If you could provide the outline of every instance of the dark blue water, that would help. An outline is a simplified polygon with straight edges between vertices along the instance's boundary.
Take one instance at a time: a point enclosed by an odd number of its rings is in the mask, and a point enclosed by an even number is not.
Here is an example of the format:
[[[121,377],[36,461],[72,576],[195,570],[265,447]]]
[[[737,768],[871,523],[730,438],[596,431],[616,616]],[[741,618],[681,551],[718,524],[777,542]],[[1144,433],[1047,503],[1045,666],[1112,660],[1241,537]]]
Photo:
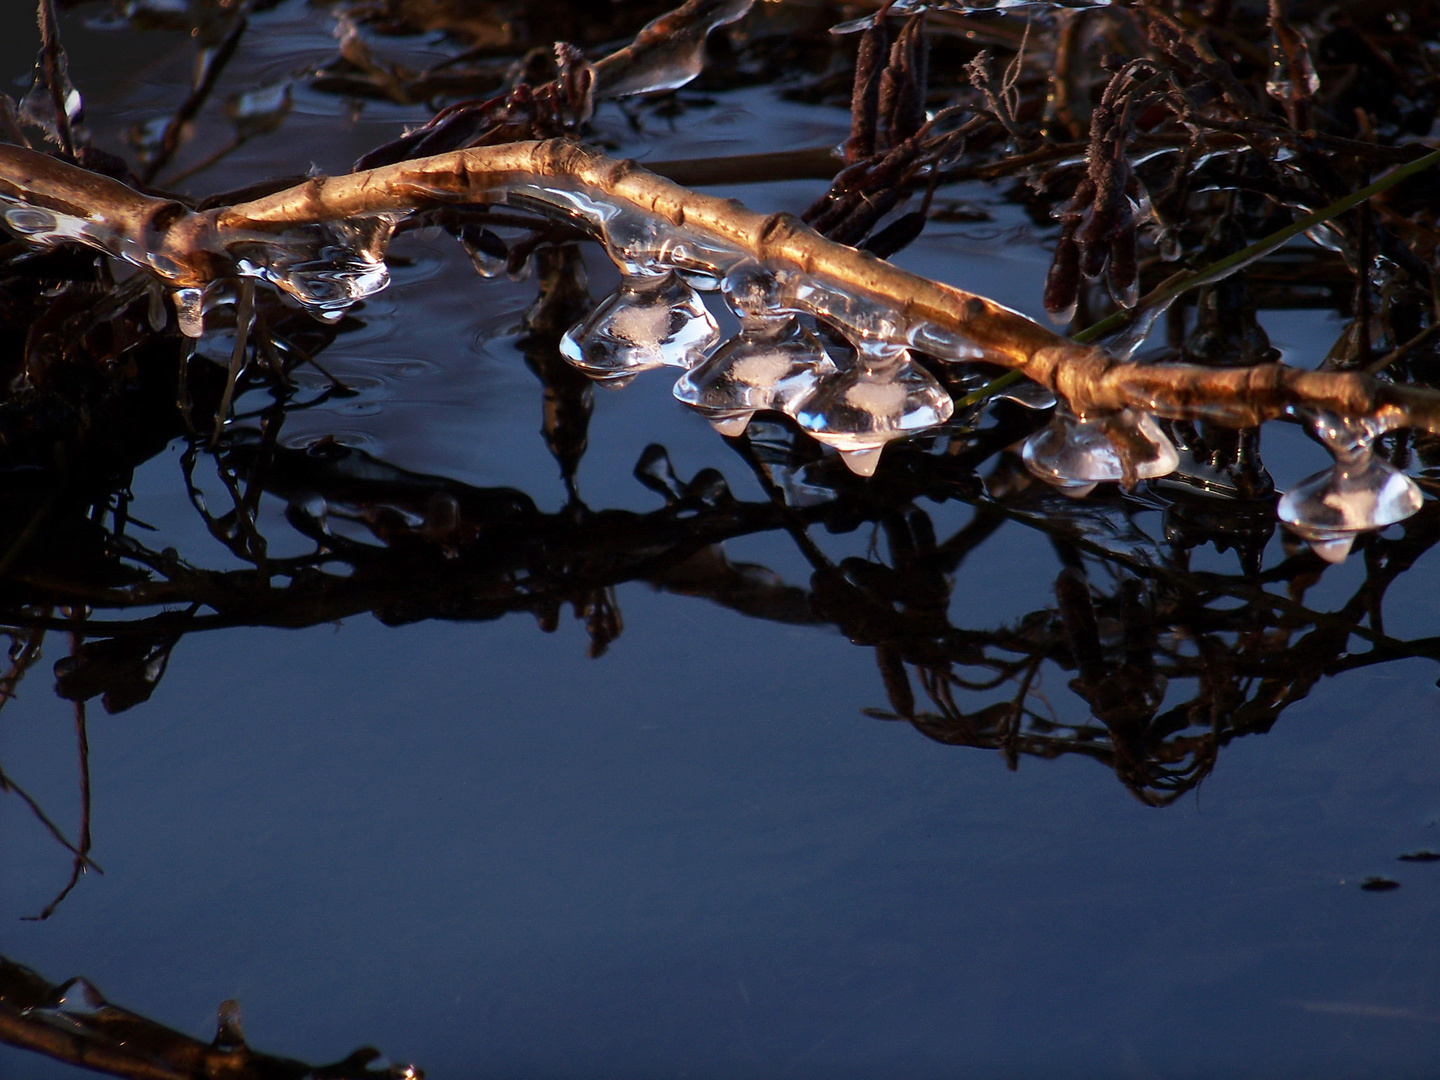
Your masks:
[[[547,636],[529,615],[388,627],[367,613],[304,629],[230,628],[186,635],[150,701],[115,717],[90,708],[94,857],[106,873],[87,875],[48,922],[27,922],[64,884],[70,861],[14,797],[0,799],[0,952],[57,982],[81,973],[125,1008],[208,1039],[220,1000],[238,998],[251,1044],[270,1053],[328,1062],[367,1042],[435,1077],[1259,1077],[1432,1075],[1440,1040],[1440,863],[1397,862],[1400,853],[1440,846],[1436,664],[1409,659],[1325,677],[1272,727],[1226,744],[1205,783],[1163,810],[1141,804],[1106,765],[1073,753],[1053,761],[943,744],[860,711],[890,708],[871,647],[853,644],[831,623],[774,622],[636,580],[614,590],[624,629],[603,657],[589,660],[583,624],[566,614]],[[515,339],[533,284],[478,280],[455,244],[437,234],[403,238],[394,284],[323,357],[360,395],[288,415],[280,444],[300,447],[327,433],[395,466],[479,487],[513,486],[553,513],[566,497],[542,438],[539,384],[523,365]],[[631,474],[648,443],[665,445],[681,478],[716,467],[740,500],[764,501],[750,469],[656,377],[598,395],[577,487],[591,509],[657,510],[663,501]],[[979,185],[961,193],[991,210],[994,222],[933,230],[900,259],[905,265],[1036,312],[1046,261],[1021,213]],[[689,112],[678,135],[635,137],[616,111],[600,116],[601,131],[669,158],[839,141],[845,115],[748,89]],[[1060,561],[1044,531],[1009,520],[954,573],[950,625],[994,631],[1053,608]],[[57,633],[0,721],[3,766],[71,833],[78,811],[72,706],[53,695],[49,667],[66,649]],[[207,182],[215,189],[295,166],[298,144],[331,170],[395,131],[401,110],[367,105],[353,124],[344,102],[302,90],[292,125]],[[211,567],[233,566],[184,498],[176,444],[137,471],[131,513],[159,530],[145,541]],[[153,58],[140,74],[113,73],[91,102],[99,128],[149,114],[189,55],[181,39],[143,39]],[[326,19],[293,2],[258,20],[272,31],[231,76],[240,81],[326,53]],[[1427,554],[1386,595],[1384,631],[1402,640],[1436,633],[1437,555]],[[811,568],[789,535],[774,529],[729,542],[725,553],[809,589]],[[1292,363],[1322,356],[1336,327],[1322,311],[1265,316]],[[1058,723],[1084,723],[1088,710],[1059,666],[1045,665],[1035,691]],[[1278,432],[1267,461],[1282,487],[1322,462],[1294,432]],[[1338,606],[1360,586],[1365,569],[1358,557],[1326,574],[1304,599],[1316,611]],[[824,185],[798,182],[731,190],[760,208],[801,207]],[[832,560],[884,549],[869,525],[846,535],[810,530]],[[75,1071],[9,1048],[0,1050],[3,1077],[71,1077]],[[943,542],[975,518],[969,504],[919,499]],[[106,41],[127,49],[137,36],[75,26],[75,70]],[[1235,555],[1201,547],[1191,565],[1239,577]],[[284,502],[266,495],[259,520],[282,541]],[[1371,874],[1400,882],[1392,892],[1360,890]],[[1137,524],[1160,537],[1160,511],[1139,511]],[[1286,557],[1277,535],[1264,554],[1267,568]],[[606,282],[603,260],[591,251],[597,296]]]

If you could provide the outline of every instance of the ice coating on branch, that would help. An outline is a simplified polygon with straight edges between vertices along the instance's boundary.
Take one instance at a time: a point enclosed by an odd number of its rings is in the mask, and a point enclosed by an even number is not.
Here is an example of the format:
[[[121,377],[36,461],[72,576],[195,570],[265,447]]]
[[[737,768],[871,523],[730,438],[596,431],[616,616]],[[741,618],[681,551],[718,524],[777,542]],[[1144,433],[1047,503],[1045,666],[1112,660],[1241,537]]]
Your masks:
[[[1050,424],[1028,437],[1022,448],[1022,458],[1032,474],[1060,489],[1086,489],[1102,482],[1120,481],[1130,484],[1139,479],[1153,479],[1172,473],[1179,464],[1179,455],[1173,443],[1148,413],[1128,409],[1112,415],[1083,418],[1059,407]]]
[[[749,11],[754,0],[699,0],[651,21],[641,30],[632,46],[623,51],[625,63],[597,64],[598,91],[611,98],[674,89],[685,85],[698,76],[704,66],[706,37],[715,28],[737,21]]]
[[[943,11],[966,15],[977,14],[1015,12],[1032,12],[1061,9],[1080,9],[1109,6],[1113,0],[898,0],[889,7],[889,15],[906,16],[922,11]],[[831,28],[831,34],[842,35],[864,30],[874,24],[877,15],[873,14],[840,23]]]
[[[560,354],[575,367],[598,380],[613,386],[623,385],[640,372],[666,366],[690,368],[720,341],[719,327],[694,289],[674,271],[652,276],[629,275],[585,320],[565,334],[560,343]]]
[[[621,213],[621,208],[611,201],[578,185],[517,182],[500,191],[500,196],[507,205],[521,209],[530,209],[550,217],[565,217],[598,233],[609,219]]]
[[[628,209],[615,213],[603,221],[599,231],[608,254],[623,274],[640,276],[661,274],[671,270],[677,271],[697,289],[712,291],[720,287],[721,280],[727,271],[745,258],[744,253],[732,245],[699,231],[679,228],[653,217]]]
[[[18,104],[17,114],[20,121],[38,126],[52,143],[68,150],[72,141],[72,129],[80,123],[83,112],[83,99],[69,77],[67,56],[61,48],[53,58],[55,81],[53,85],[46,71],[46,55],[43,47],[35,65],[30,85]]]
[[[1340,417],[1323,412],[1310,415],[1311,429],[1335,456],[1335,466],[1303,480],[1281,498],[1276,511],[1280,520],[1309,543],[1318,555],[1330,562],[1343,562],[1357,536],[1404,520],[1418,511],[1424,499],[1414,481],[1388,462],[1373,454],[1373,441],[1387,429],[1383,423],[1371,418]]]
[[[236,277],[253,277],[268,282],[296,299],[315,316],[332,321],[356,302],[385,288],[390,280],[384,254],[400,216],[388,213],[337,221],[294,226],[276,233],[249,233],[230,242],[224,250],[212,253]],[[182,332],[199,337],[201,311],[193,296],[203,291],[171,256],[138,243],[130,232],[101,215],[79,216],[0,197],[0,216],[9,230],[33,245],[45,247],[63,243],[80,243],[151,271],[178,287],[176,297]]]
[[[108,1003],[93,984],[81,977],[76,977],[55,988],[51,1002],[46,1007],[46,1011],[68,1019],[83,1020],[94,1017],[107,1007]]]

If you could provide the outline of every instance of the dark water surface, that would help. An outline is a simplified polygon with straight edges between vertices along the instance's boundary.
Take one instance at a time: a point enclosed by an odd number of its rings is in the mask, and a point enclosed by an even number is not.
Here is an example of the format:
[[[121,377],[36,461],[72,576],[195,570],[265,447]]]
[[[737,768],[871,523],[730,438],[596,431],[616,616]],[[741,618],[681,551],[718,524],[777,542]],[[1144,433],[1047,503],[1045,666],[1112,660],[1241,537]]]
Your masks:
[[[185,636],[150,701],[115,717],[91,708],[94,854],[105,875],[87,875],[49,921],[29,922],[65,881],[70,861],[14,797],[0,799],[0,941],[5,955],[58,981],[81,973],[126,1008],[207,1038],[220,1000],[239,998],[250,1042],[269,1052],[324,1062],[367,1042],[435,1077],[1427,1076],[1440,1053],[1440,863],[1397,862],[1400,853],[1440,846],[1436,664],[1415,658],[1325,677],[1272,727],[1224,746],[1206,782],[1165,809],[1142,805],[1105,765],[1073,753],[1051,761],[943,744],[860,711],[890,708],[873,653],[822,620],[774,621],[633,580],[615,589],[624,633],[592,661],[583,624],[566,613],[548,636],[529,615],[387,627],[368,613],[301,630],[231,628]],[[289,413],[279,442],[300,448],[327,434],[401,469],[525,493],[547,513],[567,498],[540,434],[540,390],[516,343],[534,283],[480,280],[448,237],[426,232],[397,241],[395,281],[322,356],[360,395]],[[655,376],[597,398],[577,487],[591,509],[657,510],[663,501],[631,474],[648,443],[665,446],[681,479],[718,468],[740,500],[765,501],[747,464]],[[637,136],[611,105],[597,123],[624,151],[683,157],[839,142],[845,114],[783,101],[764,88],[725,93]],[[993,221],[935,227],[898,260],[1038,315],[1046,235],[996,192],[977,186],[949,193],[987,207]],[[191,55],[182,36],[88,29],[71,19],[72,66],[102,137],[174,104]],[[193,183],[216,190],[314,163],[333,171],[423,114],[299,89],[289,125]],[[1009,519],[954,572],[950,625],[991,631],[1054,608],[1059,559],[1043,530]],[[50,693],[49,668],[64,647],[57,634],[0,723],[3,765],[69,830],[78,812],[71,705]],[[145,540],[208,566],[236,565],[205,531],[182,490],[178,442],[136,471],[131,513],[159,531]],[[296,1],[256,19],[265,32],[225,78],[240,87],[330,55],[329,17]],[[1426,554],[1384,600],[1385,632],[1402,640],[1436,634],[1437,557]],[[730,541],[726,553],[808,589],[811,567],[789,535],[775,528]],[[1314,365],[1336,328],[1323,310],[1264,316],[1287,360]],[[757,208],[803,208],[825,185],[802,181],[728,189]],[[1321,464],[1303,439],[1281,431],[1266,460],[1281,487]],[[1317,611],[1340,606],[1364,579],[1359,557],[1326,572],[1304,601]],[[1037,686],[1059,722],[1081,724],[1089,709],[1051,664]],[[828,556],[864,558],[882,543],[868,523],[852,533],[810,532]],[[80,1074],[32,1055],[0,1049],[0,1076],[47,1078]],[[943,542],[976,518],[966,502],[919,499]],[[1190,565],[1239,577],[1236,555],[1200,547]],[[259,512],[283,551],[283,500],[267,494]],[[1135,525],[1160,538],[1161,512],[1140,507]],[[588,255],[597,297],[610,271],[594,249]],[[1398,880],[1398,891],[1360,890],[1371,874]],[[1264,552],[1267,568],[1286,558],[1278,533]],[[270,400],[258,389],[239,401],[242,413]]]

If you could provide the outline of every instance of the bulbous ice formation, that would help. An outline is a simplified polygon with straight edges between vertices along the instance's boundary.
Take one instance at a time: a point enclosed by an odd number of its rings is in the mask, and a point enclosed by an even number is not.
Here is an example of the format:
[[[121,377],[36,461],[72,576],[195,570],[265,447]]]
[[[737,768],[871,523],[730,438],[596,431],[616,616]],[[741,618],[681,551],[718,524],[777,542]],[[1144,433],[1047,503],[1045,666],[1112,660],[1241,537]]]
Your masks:
[[[1343,562],[1357,536],[1404,520],[1419,511],[1424,499],[1416,483],[1394,466],[1373,454],[1373,440],[1387,429],[1380,421],[1368,417],[1348,418],[1318,412],[1310,417],[1312,428],[1335,456],[1335,466],[1303,480],[1280,499],[1276,515],[1290,530],[1309,542],[1314,551],[1328,562]]]
[[[673,396],[701,412],[723,435],[736,436],[742,432],[755,412],[768,409],[782,410],[814,392],[824,374],[835,371],[816,335],[792,318],[743,321],[741,333],[684,375],[676,383]]]
[[[1108,416],[1080,417],[1060,407],[1049,425],[1028,437],[1022,448],[1022,458],[1032,474],[1052,485],[1075,492],[1102,482],[1117,481],[1131,483],[1139,479],[1153,479],[1172,473],[1179,464],[1179,454],[1172,442],[1148,413],[1128,409]]]
[[[874,474],[884,444],[945,423],[953,412],[954,402],[933,376],[911,361],[907,349],[871,342],[862,344],[853,363],[821,381],[812,393],[789,404],[786,410],[811,437],[838,450],[847,466],[860,476]]]
[[[384,256],[398,220],[397,215],[386,214],[293,227],[267,240],[232,245],[240,275],[265,280],[295,299],[314,315],[336,319],[355,303],[386,288],[390,279]]]
[[[629,275],[586,319],[563,336],[558,350],[569,363],[593,378],[613,386],[623,385],[638,373],[665,366],[692,367],[720,340],[719,327],[694,289],[671,270],[655,276]]]

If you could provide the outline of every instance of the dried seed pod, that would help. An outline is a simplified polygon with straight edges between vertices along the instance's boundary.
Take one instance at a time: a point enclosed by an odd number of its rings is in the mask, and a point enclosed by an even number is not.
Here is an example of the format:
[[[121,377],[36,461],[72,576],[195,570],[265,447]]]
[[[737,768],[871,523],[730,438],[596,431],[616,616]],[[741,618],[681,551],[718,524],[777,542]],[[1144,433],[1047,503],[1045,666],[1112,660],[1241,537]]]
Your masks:
[[[1054,257],[1047,275],[1043,300],[1046,311],[1052,316],[1063,317],[1063,321],[1068,321],[1077,303],[1081,278],[1079,248],[1074,238],[1075,222],[1069,222],[1063,229],[1056,247]]]
[[[844,150],[846,162],[854,163],[875,154],[881,80],[889,49],[888,34],[882,12],[862,36],[858,51],[851,107],[852,112],[851,133]]]
[[[889,62],[881,76],[879,88],[877,141],[880,149],[894,147],[919,131],[925,122],[925,99],[927,88],[928,46],[924,32],[924,10],[908,20],[890,51]]]

